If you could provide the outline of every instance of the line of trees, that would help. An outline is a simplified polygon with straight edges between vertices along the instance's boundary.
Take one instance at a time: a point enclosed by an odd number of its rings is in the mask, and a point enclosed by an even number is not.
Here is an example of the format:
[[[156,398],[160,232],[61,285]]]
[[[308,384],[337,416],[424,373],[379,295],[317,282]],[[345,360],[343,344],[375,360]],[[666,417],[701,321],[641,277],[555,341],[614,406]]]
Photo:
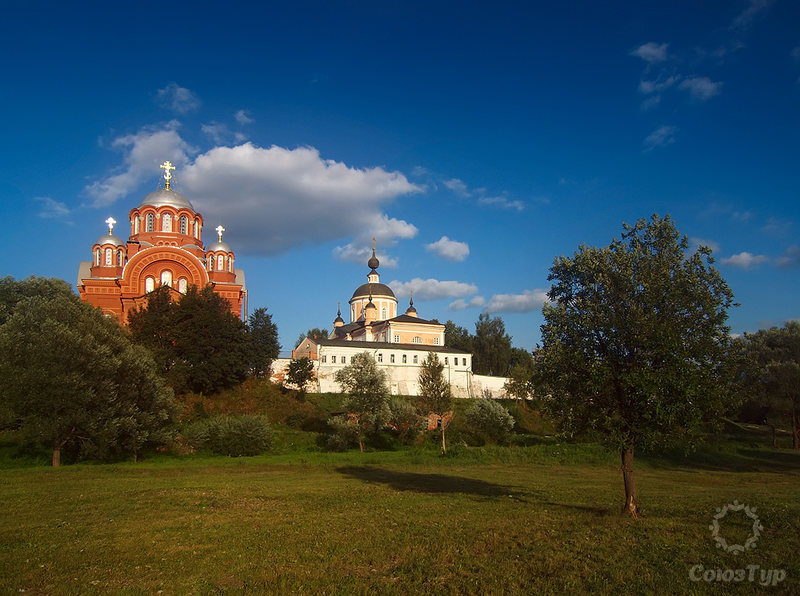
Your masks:
[[[488,313],[481,313],[475,324],[475,333],[471,334],[466,328],[457,325],[450,319],[445,324],[445,345],[455,349],[465,350],[472,353],[472,370],[475,374],[495,376],[509,376],[516,367],[530,368],[533,361],[532,354],[524,349],[512,346],[512,338],[506,331],[502,317],[490,317]]]

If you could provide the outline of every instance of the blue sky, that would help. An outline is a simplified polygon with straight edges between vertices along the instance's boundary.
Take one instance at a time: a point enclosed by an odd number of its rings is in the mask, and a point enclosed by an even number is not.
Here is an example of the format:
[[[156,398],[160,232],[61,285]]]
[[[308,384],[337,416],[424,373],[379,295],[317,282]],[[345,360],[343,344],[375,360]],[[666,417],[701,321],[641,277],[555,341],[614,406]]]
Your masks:
[[[717,264],[741,304],[729,316],[733,332],[751,331],[800,317],[800,4],[787,0],[512,3],[426,2],[262,3],[259,7],[201,3],[6,3],[0,29],[2,145],[0,149],[0,214],[4,222],[3,275],[55,275],[72,283],[110,215],[122,223],[145,194],[158,187],[164,159],[177,164],[172,186],[187,196],[206,219],[205,242],[219,223],[246,274],[251,309],[265,305],[275,317],[285,349],[308,327],[330,327],[337,309],[366,278],[371,237],[377,235],[381,280],[393,286],[404,308],[412,289],[420,316],[453,321],[471,329],[483,310],[502,317],[515,345],[529,349],[537,343],[548,270],[557,255],[572,254],[580,244],[607,245],[625,223],[656,213],[671,215],[682,233],[713,248]]]

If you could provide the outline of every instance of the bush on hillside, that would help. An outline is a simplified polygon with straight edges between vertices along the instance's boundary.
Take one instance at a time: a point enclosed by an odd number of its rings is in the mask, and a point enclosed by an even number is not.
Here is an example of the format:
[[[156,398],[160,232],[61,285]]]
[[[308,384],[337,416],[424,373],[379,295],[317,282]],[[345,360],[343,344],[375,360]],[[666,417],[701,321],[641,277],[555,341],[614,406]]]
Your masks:
[[[389,416],[387,423],[391,433],[402,445],[409,445],[415,442],[426,428],[426,421],[423,416],[419,415],[413,405],[409,402],[397,397],[393,397],[389,403]]]
[[[500,444],[505,443],[514,426],[515,421],[506,408],[499,403],[491,399],[477,399],[465,412],[466,421],[472,429],[491,441]]]
[[[233,416],[222,415],[194,422],[186,429],[185,436],[188,443],[196,449],[210,451],[216,454],[236,457],[258,455],[270,449],[273,438],[272,430],[266,418],[262,416],[245,415]]]

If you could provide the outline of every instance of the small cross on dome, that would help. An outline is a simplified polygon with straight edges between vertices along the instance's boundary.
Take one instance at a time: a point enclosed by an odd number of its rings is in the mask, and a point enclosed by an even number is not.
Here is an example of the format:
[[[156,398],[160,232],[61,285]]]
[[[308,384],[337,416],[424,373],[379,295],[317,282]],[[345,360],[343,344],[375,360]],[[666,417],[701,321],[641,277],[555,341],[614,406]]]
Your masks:
[[[222,235],[225,230],[225,229],[222,225],[218,225],[215,229],[215,230],[218,234],[218,238],[221,243],[222,241]]]
[[[109,217],[105,222],[108,226],[108,231],[109,235],[112,235],[113,230],[113,226],[117,223],[115,219],[112,218],[114,217]]]
[[[170,189],[170,181],[172,177],[171,170],[175,170],[175,166],[168,160],[159,166],[160,168],[165,170],[164,176],[165,182],[165,189],[168,190]]]

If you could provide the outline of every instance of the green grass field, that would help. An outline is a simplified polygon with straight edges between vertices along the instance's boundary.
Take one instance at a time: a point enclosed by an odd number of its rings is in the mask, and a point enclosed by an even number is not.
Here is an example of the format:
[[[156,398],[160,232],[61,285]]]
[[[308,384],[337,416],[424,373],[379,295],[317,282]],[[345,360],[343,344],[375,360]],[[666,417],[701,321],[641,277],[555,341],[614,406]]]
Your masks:
[[[617,458],[592,445],[544,445],[468,450],[445,459],[426,449],[365,453],[289,453],[238,459],[164,456],[135,464],[74,465],[55,470],[39,466],[2,469],[0,481],[0,593],[36,594],[372,593],[723,593],[800,593],[800,454],[742,446],[683,458],[638,459],[637,478],[645,519],[635,520],[619,516],[622,486]],[[763,529],[755,548],[735,556],[715,547],[709,527],[717,508],[735,500],[756,507]],[[758,565],[753,582],[693,582],[688,573],[693,565],[722,570]],[[744,542],[750,532],[742,513],[726,516],[721,527],[728,542]],[[760,586],[760,569],[784,569],[787,577],[776,586]]]

